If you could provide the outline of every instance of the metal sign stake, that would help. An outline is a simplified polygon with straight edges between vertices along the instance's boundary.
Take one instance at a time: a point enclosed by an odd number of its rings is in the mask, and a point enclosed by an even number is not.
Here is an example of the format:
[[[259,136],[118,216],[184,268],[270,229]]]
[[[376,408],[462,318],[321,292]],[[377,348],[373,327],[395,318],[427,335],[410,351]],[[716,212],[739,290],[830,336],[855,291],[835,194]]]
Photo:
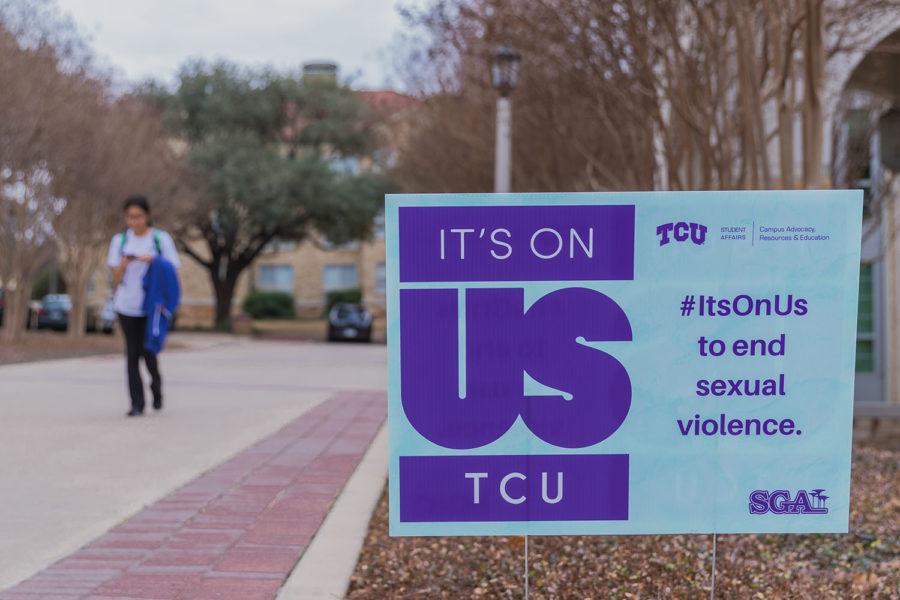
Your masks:
[[[524,590],[524,594],[525,600],[528,600],[529,596],[529,578],[528,559],[529,547],[528,548],[529,539],[527,533],[525,536],[524,552],[525,574],[524,582],[525,582]]]
[[[716,572],[717,546],[717,535],[714,531],[713,536],[713,543],[712,562],[711,579],[710,600],[714,600],[715,596]]]

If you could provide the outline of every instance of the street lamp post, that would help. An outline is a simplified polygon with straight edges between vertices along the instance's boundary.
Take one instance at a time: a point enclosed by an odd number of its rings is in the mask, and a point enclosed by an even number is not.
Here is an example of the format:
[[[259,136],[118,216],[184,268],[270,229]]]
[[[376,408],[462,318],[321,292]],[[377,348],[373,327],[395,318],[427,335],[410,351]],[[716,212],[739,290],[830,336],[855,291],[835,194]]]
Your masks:
[[[515,50],[507,46],[496,48],[493,57],[491,67],[492,85],[498,92],[496,111],[495,170],[495,193],[509,193],[511,188],[511,101],[509,97],[516,86],[518,77],[518,68],[522,56]],[[525,600],[529,599],[528,550],[528,537],[526,534],[524,549],[524,582]]]
[[[499,48],[494,52],[491,66],[492,84],[499,94],[496,107],[495,174],[495,193],[509,193],[511,186],[511,105],[510,95],[516,86],[521,55],[514,49],[505,46]]]

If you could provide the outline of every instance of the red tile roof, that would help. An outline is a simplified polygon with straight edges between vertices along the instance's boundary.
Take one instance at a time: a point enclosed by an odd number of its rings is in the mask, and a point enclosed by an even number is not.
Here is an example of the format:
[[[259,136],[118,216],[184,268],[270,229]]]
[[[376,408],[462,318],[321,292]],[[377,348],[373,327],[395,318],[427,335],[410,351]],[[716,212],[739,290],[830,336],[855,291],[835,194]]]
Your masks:
[[[374,111],[382,116],[390,116],[408,109],[421,103],[419,100],[411,96],[394,91],[388,90],[371,90],[358,92],[364,102],[371,107]]]

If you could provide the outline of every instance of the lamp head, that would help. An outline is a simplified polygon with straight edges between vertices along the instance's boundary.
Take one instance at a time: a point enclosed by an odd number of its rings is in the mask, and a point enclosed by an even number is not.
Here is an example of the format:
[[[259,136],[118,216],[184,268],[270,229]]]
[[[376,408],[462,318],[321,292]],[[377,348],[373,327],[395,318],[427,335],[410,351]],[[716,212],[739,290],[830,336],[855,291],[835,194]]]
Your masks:
[[[518,69],[522,58],[520,53],[514,49],[508,46],[502,46],[497,48],[493,54],[491,66],[492,82],[493,87],[504,97],[508,96],[516,87],[518,78]]]

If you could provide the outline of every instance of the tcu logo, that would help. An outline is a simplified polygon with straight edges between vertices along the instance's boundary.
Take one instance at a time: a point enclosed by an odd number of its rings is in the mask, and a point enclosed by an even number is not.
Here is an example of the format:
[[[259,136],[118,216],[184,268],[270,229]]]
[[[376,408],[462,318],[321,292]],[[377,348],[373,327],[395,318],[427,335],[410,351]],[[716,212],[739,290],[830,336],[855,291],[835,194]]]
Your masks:
[[[401,389],[403,409],[411,425],[427,439],[446,448],[471,449],[491,443],[505,434],[520,416],[532,433],[549,444],[567,448],[585,447],[601,442],[621,427],[631,404],[631,382],[623,365],[609,354],[583,345],[579,341],[632,341],[631,326],[623,310],[605,294],[583,288],[561,289],[543,296],[526,311],[523,288],[478,288],[464,290],[465,312],[463,323],[458,316],[458,291],[454,289],[404,289],[400,291],[401,337]],[[564,395],[525,396],[524,379],[526,374],[548,387],[565,391]],[[458,340],[465,339],[465,372],[460,379]],[[464,380],[464,393],[458,393],[460,382]]]
[[[670,232],[676,242],[685,242],[689,239],[696,245],[701,245],[705,242],[707,230],[706,226],[695,223],[676,222],[678,223],[668,223],[660,225],[656,228],[656,233],[660,238],[659,245],[662,246],[670,243]]]
[[[754,490],[749,496],[749,514],[765,514],[770,512],[774,514],[827,514],[828,510],[825,506],[825,502],[829,497],[823,494],[824,489],[815,489],[810,491],[798,490],[794,497],[788,490],[775,490],[771,492],[764,490]]]

